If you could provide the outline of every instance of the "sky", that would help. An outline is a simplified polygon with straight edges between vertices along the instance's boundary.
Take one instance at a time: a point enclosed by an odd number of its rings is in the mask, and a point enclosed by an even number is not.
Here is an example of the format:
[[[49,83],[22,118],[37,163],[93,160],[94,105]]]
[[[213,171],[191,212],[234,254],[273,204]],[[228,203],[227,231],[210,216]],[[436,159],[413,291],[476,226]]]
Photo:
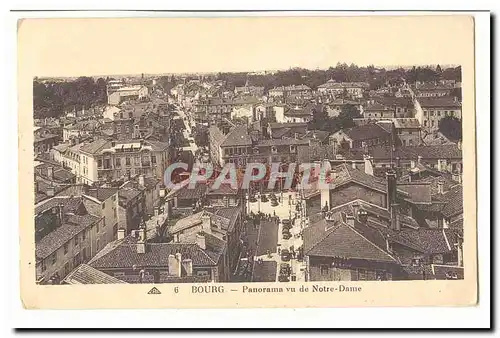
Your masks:
[[[372,64],[376,66],[426,64],[463,64],[464,58],[469,57],[473,46],[473,20],[469,16],[378,16],[356,17],[251,17],[229,18],[158,18],[26,19],[18,24],[18,40],[19,66],[34,76],[45,77],[64,77],[127,74],[142,74],[247,71],[273,70],[299,67],[311,69],[334,66],[339,62],[354,63],[360,66]]]

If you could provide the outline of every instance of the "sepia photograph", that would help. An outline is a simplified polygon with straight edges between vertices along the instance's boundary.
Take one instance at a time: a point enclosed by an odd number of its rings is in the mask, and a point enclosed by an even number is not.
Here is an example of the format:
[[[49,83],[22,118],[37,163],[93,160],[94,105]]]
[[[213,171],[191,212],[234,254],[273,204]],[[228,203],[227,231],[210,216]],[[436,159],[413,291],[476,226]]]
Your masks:
[[[433,293],[448,291],[446,305],[474,304],[476,294],[476,259],[473,18],[465,16],[302,17],[111,19],[26,19],[19,23],[19,58],[26,103],[20,115],[20,162],[20,183],[34,199],[21,202],[29,216],[24,218],[22,234],[22,282],[30,285],[32,295],[39,292],[69,292],[103,286],[108,294],[145,284],[140,295],[188,294],[193,303],[198,295],[224,294],[234,298],[296,293],[317,298],[359,293],[362,299],[371,298],[379,286],[429,289],[422,302],[432,302]],[[171,38],[152,44],[164,31]],[[78,47],[64,45],[71,40],[80,40]],[[275,306],[286,306],[282,297]]]

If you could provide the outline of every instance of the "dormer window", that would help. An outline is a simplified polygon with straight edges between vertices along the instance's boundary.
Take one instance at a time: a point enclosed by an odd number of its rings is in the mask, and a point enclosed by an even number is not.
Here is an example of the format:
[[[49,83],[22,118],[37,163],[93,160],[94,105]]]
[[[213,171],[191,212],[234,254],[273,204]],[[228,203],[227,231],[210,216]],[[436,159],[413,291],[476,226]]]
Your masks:
[[[274,146],[271,147],[271,152],[273,153],[277,153],[277,148]]]
[[[295,153],[296,151],[296,146],[294,145],[290,145],[290,151],[291,153]]]
[[[254,148],[253,149],[253,153],[255,154],[259,154],[259,149],[260,148],[256,147]]]

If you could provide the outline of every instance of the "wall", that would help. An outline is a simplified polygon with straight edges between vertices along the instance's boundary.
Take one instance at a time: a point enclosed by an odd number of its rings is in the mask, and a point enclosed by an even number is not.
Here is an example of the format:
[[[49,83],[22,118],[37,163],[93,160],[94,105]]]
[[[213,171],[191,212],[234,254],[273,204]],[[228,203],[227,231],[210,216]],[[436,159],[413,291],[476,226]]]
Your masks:
[[[367,202],[383,207],[385,207],[385,194],[368,188],[352,182],[342,186],[330,191],[330,199],[331,203],[330,207],[333,207],[341,205],[357,199],[361,199]]]
[[[371,261],[370,262],[363,260],[347,260],[344,267],[332,267],[333,259],[324,257],[308,256],[309,275],[310,281],[347,281],[370,280],[378,280],[378,278],[385,280],[392,280],[395,266]]]
[[[61,280],[81,263],[86,262],[95,255],[96,251],[93,246],[94,242],[91,236],[93,230],[88,228],[76,235],[66,242],[67,246],[67,252],[65,253],[64,244],[57,250],[55,252],[56,259],[55,264],[52,264],[52,255],[46,258],[43,263],[37,263],[37,276],[44,276],[45,283],[56,273],[58,273]],[[46,269],[42,272],[42,264],[45,264]],[[83,238],[83,233],[85,233],[85,241]],[[75,238],[78,238],[77,242],[75,244]],[[95,228],[94,224],[91,228]]]

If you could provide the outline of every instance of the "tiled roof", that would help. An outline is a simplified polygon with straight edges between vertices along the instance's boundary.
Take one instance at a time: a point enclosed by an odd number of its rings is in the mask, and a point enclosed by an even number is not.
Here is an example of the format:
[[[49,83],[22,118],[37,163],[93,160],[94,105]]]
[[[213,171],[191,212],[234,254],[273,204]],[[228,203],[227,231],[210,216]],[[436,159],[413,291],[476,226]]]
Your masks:
[[[205,184],[195,184],[194,188],[190,188],[189,180],[187,180],[188,182],[178,189],[169,194],[169,198],[177,197],[179,199],[200,199],[204,197],[207,189],[209,187]]]
[[[180,253],[183,259],[188,258],[192,259],[194,266],[213,266],[219,263],[213,259],[219,254],[219,247],[213,251],[207,243],[207,250],[202,250],[198,245],[189,243],[147,243],[147,249],[145,253],[137,253],[137,240],[129,236],[123,240],[113,243],[107,245],[111,247],[105,253],[91,260],[88,264],[97,269],[106,268],[130,268],[134,266],[149,268],[158,267],[168,267],[168,255],[173,254]],[[213,239],[209,235],[206,238],[210,237],[209,241]]]
[[[380,98],[375,98],[375,101],[386,106],[390,106],[390,107],[394,105],[401,107],[409,108],[413,107],[413,103],[411,98],[407,97],[378,97]]]
[[[371,104],[370,104],[363,110],[368,112],[371,111],[395,111],[391,108],[386,106],[376,102]]]
[[[463,212],[463,190],[462,185],[457,185],[450,190],[446,192],[441,196],[437,195],[441,201],[447,202],[446,203],[441,212],[442,212],[444,217],[450,217]]]
[[[87,193],[87,195],[97,199],[97,200],[101,201],[101,202],[106,200],[118,192],[118,188],[97,187],[99,188],[90,188]]]
[[[437,98],[425,97],[421,97],[423,98],[418,98],[419,105],[423,108],[431,108],[450,107],[457,108],[461,107],[461,103],[457,101],[453,100],[455,99],[451,97],[441,97]]]
[[[430,184],[423,182],[419,182],[415,183],[413,182],[404,184],[400,183],[397,185],[398,189],[404,192],[408,193],[409,197],[413,203],[431,203],[431,189]]]
[[[232,207],[227,207],[219,208],[213,213],[216,215],[224,218],[230,220],[228,221],[226,226],[222,228],[228,232],[232,232],[234,228],[237,218],[241,215],[242,209],[238,206],[234,206]]]
[[[370,241],[354,228],[346,224],[342,220],[332,221],[322,220],[303,230],[304,246],[304,254],[311,256],[334,257],[343,257],[349,259],[359,259],[382,262],[397,263],[397,260]]]
[[[416,230],[412,229],[403,229],[400,231],[395,231],[387,228],[385,229],[380,227],[380,230],[385,233],[391,241],[396,242],[421,252],[429,254],[446,253],[450,252],[453,248],[453,238],[452,230],[444,229],[420,229]]]
[[[401,159],[412,159],[416,160],[420,155],[424,159],[462,159],[462,151],[454,144],[447,144],[445,145],[431,145],[425,146],[403,147],[398,147],[392,153],[392,158],[395,159],[398,157]],[[391,146],[379,146],[369,149],[370,154],[375,160],[384,159],[391,159]]]
[[[252,140],[245,125],[240,125],[235,127],[227,134],[225,139],[220,146],[248,146],[252,145]]]
[[[142,193],[142,189],[138,187],[137,183],[131,182],[129,181],[121,186],[118,191],[119,199],[128,201],[138,196]]]
[[[103,139],[98,139],[94,141],[93,142],[84,144],[80,147],[80,151],[90,154],[96,154],[103,149],[103,148],[108,147],[111,145],[111,141]]]
[[[73,174],[70,170],[63,169],[60,165],[56,166],[53,165],[48,163],[44,163],[37,165],[35,168],[36,173],[45,178],[57,182],[65,182],[73,180],[76,176],[77,175]],[[53,179],[48,178],[48,168],[52,166],[53,174]]]
[[[413,129],[419,128],[421,127],[419,122],[417,119],[413,118],[393,118],[392,120],[396,129],[409,128],[415,128]]]
[[[52,209],[50,208],[56,207],[62,204],[63,206],[63,211],[66,213],[75,213],[83,202],[82,197],[54,197],[46,201],[35,208],[35,215],[47,210]]]
[[[169,146],[167,143],[163,142],[156,141],[150,140],[145,140],[143,144],[151,146],[153,151],[163,151],[167,150]]]
[[[36,257],[39,259],[44,259],[48,257],[64,244],[70,240],[79,233],[86,229],[100,220],[100,218],[89,214],[81,216],[77,215],[66,215],[66,218],[63,224],[38,241],[36,244]]]
[[[64,278],[63,282],[67,284],[126,284],[122,280],[118,279],[98,270],[93,268],[86,264],[81,264],[74,270]]]
[[[348,137],[355,141],[359,141],[364,140],[378,138],[386,138],[391,135],[383,128],[376,124],[367,124],[365,125],[357,126],[344,130]]]
[[[203,216],[210,216],[210,212],[202,211],[195,214],[179,219],[169,230],[170,234],[175,234],[181,231],[192,227],[196,225],[201,223],[202,221]]]

